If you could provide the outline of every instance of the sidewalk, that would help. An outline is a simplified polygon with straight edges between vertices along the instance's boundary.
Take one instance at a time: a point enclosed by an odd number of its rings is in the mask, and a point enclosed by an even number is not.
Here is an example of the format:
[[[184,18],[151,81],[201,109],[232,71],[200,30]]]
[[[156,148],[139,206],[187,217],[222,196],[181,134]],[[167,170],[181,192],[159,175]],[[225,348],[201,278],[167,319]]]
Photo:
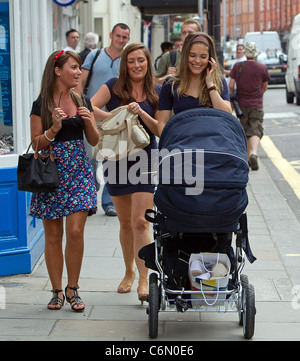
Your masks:
[[[148,341],[148,319],[146,313],[147,302],[143,306],[139,304],[136,291],[137,279],[130,294],[118,294],[116,290],[123,276],[124,270],[121,247],[118,239],[119,227],[117,217],[106,217],[100,209],[96,215],[87,219],[85,253],[80,281],[80,293],[86,305],[85,313],[79,314],[72,312],[68,303],[59,311],[48,311],[46,306],[51,297],[51,289],[43,256],[31,274],[6,277],[0,278],[0,285],[6,301],[6,309],[0,309],[0,341],[9,340],[65,340]],[[247,262],[243,273],[247,274],[255,289],[257,314],[253,340],[300,340],[300,302],[294,299],[291,287],[299,285],[298,295],[300,299],[300,225],[289,207],[262,164],[258,172],[250,172],[250,179],[248,187],[249,205],[247,209],[248,217],[249,237],[253,253],[257,257],[257,261],[251,265]],[[238,314],[190,313],[163,313],[159,313],[159,332],[157,341],[244,340],[242,329],[238,324]],[[66,285],[66,278],[62,284]]]

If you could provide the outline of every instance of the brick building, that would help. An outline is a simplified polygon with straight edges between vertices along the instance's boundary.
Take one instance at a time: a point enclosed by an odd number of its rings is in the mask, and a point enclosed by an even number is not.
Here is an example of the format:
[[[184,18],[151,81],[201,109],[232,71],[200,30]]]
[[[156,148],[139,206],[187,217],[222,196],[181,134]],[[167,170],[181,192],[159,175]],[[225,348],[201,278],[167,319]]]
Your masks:
[[[284,47],[287,40],[289,32],[291,28],[294,17],[300,12],[300,0],[223,0],[221,7],[221,14],[223,14],[223,4],[226,3],[226,34],[232,39],[236,39],[243,38],[246,32],[255,31],[277,31],[280,35]],[[223,16],[221,28],[223,32]]]

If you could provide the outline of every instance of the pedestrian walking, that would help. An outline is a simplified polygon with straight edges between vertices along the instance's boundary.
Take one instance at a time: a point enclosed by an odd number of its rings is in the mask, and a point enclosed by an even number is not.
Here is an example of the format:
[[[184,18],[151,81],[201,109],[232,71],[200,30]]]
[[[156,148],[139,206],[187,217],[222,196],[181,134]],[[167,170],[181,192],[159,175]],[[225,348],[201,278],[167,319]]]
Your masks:
[[[155,70],[157,70],[158,64],[163,54],[165,54],[167,52],[172,50],[173,48],[173,43],[171,42],[162,42],[160,46],[161,48],[162,53],[155,59],[154,66]]]
[[[77,47],[79,43],[79,35],[78,31],[74,29],[69,29],[71,30],[67,31],[65,35],[66,37],[67,46],[62,50],[66,51],[73,51],[75,52]]]
[[[232,65],[232,67],[233,67],[235,63],[240,62],[246,61],[247,59],[247,58],[244,53],[244,45],[242,44],[238,44],[236,47],[236,58]],[[229,76],[231,70],[228,70],[224,69],[224,72],[226,76]]]
[[[58,169],[60,180],[60,186],[56,191],[32,194],[30,209],[30,216],[43,220],[43,225],[45,233],[45,259],[52,287],[53,296],[48,305],[49,310],[60,310],[64,303],[65,297],[74,311],[83,311],[85,307],[78,293],[78,283],[83,255],[84,241],[84,230],[87,216],[96,213],[97,207],[97,198],[92,169],[85,150],[83,140],[83,133],[91,145],[96,145],[99,137],[90,101],[87,97],[83,98],[73,90],[78,84],[81,73],[81,58],[77,53],[69,51],[55,51],[49,58],[45,67],[40,94],[38,98],[33,104],[31,115],[31,137],[34,141],[33,148],[38,147],[37,151],[49,152],[50,145]],[[66,237],[65,259],[68,281],[64,296],[62,286],[62,276],[64,263],[62,245],[64,229],[64,216],[66,219],[65,223]]]
[[[87,56],[92,50],[96,49],[97,45],[99,41],[99,37],[96,33],[90,32],[86,34],[84,40],[84,50],[79,53],[80,56],[82,60],[82,62],[83,64]]]
[[[170,51],[166,53],[162,56],[158,65],[158,68],[155,75],[157,82],[162,83],[163,81],[163,77],[167,75],[173,74],[176,72],[176,68],[179,64],[181,56],[182,45],[185,39],[189,34],[201,31],[201,26],[199,22],[194,19],[186,19],[183,23],[181,30],[181,45],[177,48]]]
[[[252,170],[259,170],[257,154],[259,147],[260,141],[263,135],[263,119],[264,115],[263,106],[263,96],[268,87],[268,82],[270,78],[266,65],[257,62],[256,58],[259,52],[255,43],[253,42],[248,42],[245,46],[245,56],[247,57],[247,61],[235,64],[230,73],[230,77],[229,88],[231,93],[235,91],[235,83],[236,85],[236,91],[238,98],[239,106],[241,107],[243,114],[240,120],[245,132],[247,139],[248,162]]]
[[[181,59],[177,73],[166,78],[161,90],[159,99],[158,126],[158,132],[161,133],[165,125],[171,117],[172,111],[176,114],[188,109],[200,107],[209,107],[222,110],[231,113],[231,108],[227,83],[222,74],[221,67],[217,59],[214,41],[208,34],[202,32],[190,34],[187,36],[184,42],[181,54]]]
[[[82,78],[78,88],[78,92],[83,92],[86,86],[87,81],[89,77],[88,90],[87,88],[86,95],[91,99],[105,82],[111,78],[119,75],[121,55],[124,48],[130,40],[130,28],[125,24],[119,23],[114,26],[110,35],[111,42],[108,47],[97,50],[93,50],[87,57],[82,67]],[[104,211],[107,216],[116,216],[116,211],[112,201],[105,185],[104,185],[101,197],[101,204]],[[101,188],[96,176],[98,166],[98,162],[93,158],[92,149],[93,148],[86,144],[87,151],[93,167],[97,191]]]
[[[134,43],[127,46],[124,50],[121,58],[120,75],[109,80],[103,85],[92,99],[92,103],[95,113],[96,120],[103,121],[111,114],[100,109],[104,106],[110,111],[122,105],[128,105],[128,110],[134,114],[138,114],[141,123],[150,136],[150,144],[139,152],[146,152],[148,161],[141,164],[138,155],[135,161],[124,158],[119,161],[108,161],[105,165],[106,171],[105,175],[108,189],[115,206],[120,224],[120,238],[126,271],[125,276],[118,288],[118,293],[125,293],[130,292],[135,277],[134,266],[134,259],[139,273],[138,290],[138,299],[142,302],[147,299],[148,291],[147,275],[148,271],[142,260],[138,256],[139,249],[150,243],[149,223],[145,220],[145,210],[153,207],[153,195],[154,189],[151,177],[153,150],[157,148],[156,136],[157,132],[157,117],[158,95],[161,85],[154,84],[151,57],[148,49],[143,43]],[[131,181],[130,174],[137,171],[136,166],[140,166],[140,174],[147,174],[146,178],[136,184]],[[120,175],[119,179],[111,179],[109,173]],[[116,172],[110,172],[111,166]]]

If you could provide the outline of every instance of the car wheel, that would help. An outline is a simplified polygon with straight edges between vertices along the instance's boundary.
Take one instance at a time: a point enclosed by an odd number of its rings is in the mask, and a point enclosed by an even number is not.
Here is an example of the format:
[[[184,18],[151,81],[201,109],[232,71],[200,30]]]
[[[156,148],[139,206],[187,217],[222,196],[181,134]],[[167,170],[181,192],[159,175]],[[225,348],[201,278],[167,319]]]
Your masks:
[[[286,100],[288,104],[292,104],[294,101],[294,93],[290,92],[289,93],[287,87],[286,90]]]

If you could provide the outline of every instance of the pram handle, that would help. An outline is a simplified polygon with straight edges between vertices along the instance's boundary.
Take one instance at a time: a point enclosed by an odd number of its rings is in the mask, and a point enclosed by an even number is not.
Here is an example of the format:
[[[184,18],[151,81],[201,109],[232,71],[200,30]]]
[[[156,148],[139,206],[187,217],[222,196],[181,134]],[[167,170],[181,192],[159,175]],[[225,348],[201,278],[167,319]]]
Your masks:
[[[153,223],[157,223],[157,212],[155,210],[151,209],[147,209],[145,212],[145,218],[148,222]],[[149,214],[154,214],[154,217],[150,217]]]

